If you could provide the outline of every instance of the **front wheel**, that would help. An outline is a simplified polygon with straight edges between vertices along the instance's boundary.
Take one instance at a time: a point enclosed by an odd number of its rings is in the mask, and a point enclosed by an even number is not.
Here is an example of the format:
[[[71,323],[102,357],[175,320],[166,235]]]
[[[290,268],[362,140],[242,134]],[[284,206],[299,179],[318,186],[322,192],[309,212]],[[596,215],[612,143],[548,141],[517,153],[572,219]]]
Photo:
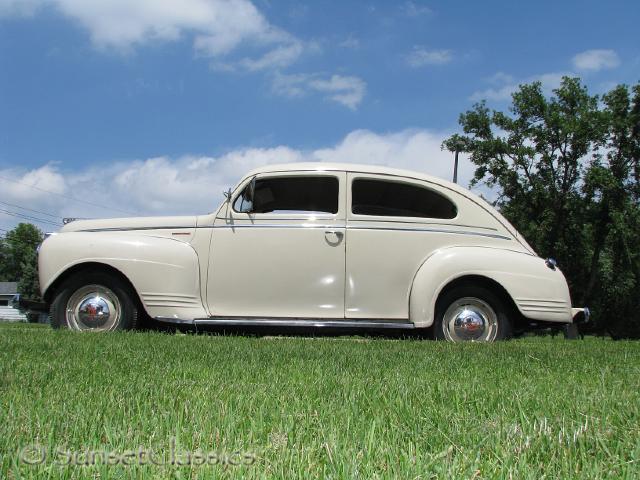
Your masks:
[[[91,272],[89,273],[80,273],[68,279],[60,286],[50,308],[50,322],[53,328],[66,328],[77,331],[90,331],[99,332],[130,329],[136,328],[138,321],[138,311],[134,297],[129,286],[117,276],[104,272]]]
[[[442,296],[437,303],[434,333],[436,339],[454,342],[493,342],[497,340],[505,339],[511,337],[511,326],[508,316],[508,309],[501,298],[485,287],[469,285],[454,288]]]

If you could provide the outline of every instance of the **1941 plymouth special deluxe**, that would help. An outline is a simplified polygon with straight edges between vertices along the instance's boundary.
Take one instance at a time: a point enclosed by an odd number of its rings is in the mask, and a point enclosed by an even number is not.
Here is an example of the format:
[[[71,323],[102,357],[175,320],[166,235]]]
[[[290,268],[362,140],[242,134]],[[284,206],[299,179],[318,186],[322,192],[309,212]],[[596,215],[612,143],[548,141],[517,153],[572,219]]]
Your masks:
[[[435,338],[451,341],[493,341],[506,338],[530,325],[566,326],[588,315],[588,309],[572,308],[567,281],[552,259],[540,259],[513,226],[486,202],[458,185],[419,173],[372,166],[298,163],[264,167],[248,173],[214,213],[198,216],[134,218],[73,221],[45,240],[39,250],[39,276],[43,297],[49,308],[51,325],[82,331],[106,331],[135,328],[144,314],[159,321],[195,325],[245,325],[417,329],[431,328]]]

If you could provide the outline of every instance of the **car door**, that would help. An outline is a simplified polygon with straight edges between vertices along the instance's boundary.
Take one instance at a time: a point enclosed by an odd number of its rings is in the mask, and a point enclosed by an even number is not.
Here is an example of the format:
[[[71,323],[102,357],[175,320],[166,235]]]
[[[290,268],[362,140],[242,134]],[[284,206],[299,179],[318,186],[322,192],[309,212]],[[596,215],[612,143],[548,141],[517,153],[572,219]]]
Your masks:
[[[348,173],[348,211],[347,215],[345,317],[351,319],[408,319],[409,296],[413,280],[418,269],[429,255],[438,248],[451,244],[456,227],[457,208],[452,200],[453,192],[438,191],[435,186],[423,181],[387,175]]]
[[[225,207],[221,209],[215,220],[210,253],[207,292],[207,303],[213,316],[227,317],[290,318],[344,318],[346,172],[306,172],[261,173],[240,186]]]

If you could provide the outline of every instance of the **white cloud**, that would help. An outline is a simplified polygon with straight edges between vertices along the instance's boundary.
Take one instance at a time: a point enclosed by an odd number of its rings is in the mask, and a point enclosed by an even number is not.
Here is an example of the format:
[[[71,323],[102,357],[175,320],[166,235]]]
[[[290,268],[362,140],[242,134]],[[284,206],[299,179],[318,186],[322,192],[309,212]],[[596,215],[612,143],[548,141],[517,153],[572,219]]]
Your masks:
[[[618,55],[614,50],[602,49],[595,49],[582,52],[576,55],[572,59],[572,63],[575,69],[582,71],[597,71],[605,69],[611,69],[619,66],[620,62]]]
[[[307,92],[307,85],[310,75],[308,74],[283,74],[277,71],[273,78],[272,85],[272,90],[275,94],[291,98],[298,98],[304,96]]]
[[[64,198],[60,196],[65,194],[68,189],[67,181],[64,175],[53,165],[48,164],[41,167],[27,171],[19,169],[10,169],[0,170],[0,191],[3,195],[0,199],[0,229],[8,230],[20,222],[33,221],[27,218],[21,218],[14,214],[19,214],[34,218],[41,218],[49,222],[59,222],[62,217],[60,213],[64,206]],[[32,210],[39,210],[46,213],[50,212],[55,215],[60,215],[59,220]],[[56,228],[48,223],[39,224],[44,230],[50,230]],[[20,209],[20,205],[31,210]]]
[[[519,85],[540,81],[542,84],[543,92],[548,95],[552,94],[552,90],[559,87],[563,76],[575,76],[570,72],[555,72],[536,75],[516,81],[512,76],[499,72],[486,80],[495,86],[484,90],[475,91],[470,97],[470,100],[475,101],[486,100],[499,102],[511,100],[512,94],[518,90]]]
[[[323,79],[317,78],[309,82],[309,87],[320,92],[324,92],[329,99],[344,105],[353,110],[355,110],[361,102],[364,97],[366,90],[366,83],[360,78],[353,76],[343,76],[334,74],[329,79]]]
[[[440,150],[441,143],[450,133],[421,129],[408,129],[397,132],[380,134],[367,130],[356,130],[347,135],[341,142],[334,146],[313,151],[310,155],[310,160],[315,161],[371,164],[376,165],[383,165],[412,170],[421,171],[446,179],[450,179],[452,174],[453,154]],[[461,178],[468,183],[472,175],[471,163],[465,164],[461,169]]]
[[[559,87],[563,76],[576,77],[576,73],[569,71],[562,71],[535,75],[517,80],[513,76],[500,71],[485,80],[493,87],[474,92],[469,98],[474,101],[484,100],[501,102],[510,100],[513,93],[518,90],[519,85],[538,81],[542,82],[543,92],[547,95],[552,95],[552,90]],[[614,68],[619,65],[620,61],[615,51],[611,50],[596,49],[582,52],[572,57],[572,66],[579,71],[596,71],[608,68]]]
[[[338,46],[342,48],[354,50],[358,50],[360,47],[360,40],[352,35],[350,35],[342,41],[338,43]]]
[[[470,97],[470,100],[475,101],[487,100],[488,101],[506,101],[511,99],[511,95],[517,90],[518,86],[517,84],[507,84],[497,88],[490,88],[474,92]]]
[[[430,49],[420,46],[414,46],[414,47],[411,53],[407,54],[405,58],[407,63],[412,67],[416,68],[428,65],[440,65],[448,63],[453,59],[451,50],[441,49]]]
[[[303,44],[298,41],[292,41],[288,44],[282,45],[266,53],[260,57],[255,59],[249,58],[244,58],[235,63],[239,67],[251,71],[255,71],[286,67],[294,63],[303,52]]]
[[[94,45],[100,48],[128,51],[137,46],[159,41],[175,41],[185,37],[193,38],[194,49],[201,55],[209,57],[222,57],[242,46],[261,49],[266,52],[252,62],[247,60],[249,68],[255,70],[271,66],[281,66],[296,59],[301,54],[302,44],[290,34],[270,24],[267,20],[249,0],[0,0],[0,16],[33,14],[39,8],[52,7],[88,31]]]
[[[487,78],[487,82],[491,84],[498,85],[513,83],[515,79],[512,75],[501,72],[497,72],[489,78]]]
[[[406,1],[402,7],[402,12],[406,15],[410,17],[418,17],[424,15],[428,15],[432,13],[431,9],[425,5],[420,4],[413,1]]]
[[[360,78],[353,76],[345,76],[335,74],[329,77],[324,77],[318,74],[284,74],[277,72],[273,79],[272,86],[273,92],[279,95],[294,98],[304,96],[311,92],[318,92],[324,94],[325,98],[343,105],[353,110],[357,108],[362,101],[366,93],[366,83]]]
[[[28,16],[33,15],[43,2],[43,0],[0,0],[0,17],[13,15],[22,16]]]
[[[359,163],[384,165],[421,171],[447,179],[451,179],[453,159],[452,153],[440,150],[441,141],[451,132],[437,132],[426,130],[410,129],[397,132],[381,134],[365,130],[355,130],[335,145],[320,149],[307,151],[285,146],[269,148],[239,148],[219,156],[196,156],[188,155],[177,158],[159,157],[109,165],[94,165],[79,171],[64,172],[56,165],[47,165],[28,171],[16,169],[0,171],[0,176],[14,179],[21,184],[0,180],[4,201],[66,217],[100,217],[121,215],[118,210],[130,211],[145,215],[176,214],[200,214],[212,211],[220,204],[223,191],[232,186],[250,169],[269,164],[308,161]],[[30,185],[110,207],[116,210],[102,209],[28,187],[24,184]],[[460,165],[459,177],[465,186],[472,177],[473,167],[464,155]],[[9,229],[20,220],[0,213],[0,228]],[[53,228],[42,224],[43,229]]]
[[[192,39],[194,51],[200,56],[210,59],[212,68],[220,71],[238,72],[276,71],[290,66],[304,54],[317,53],[322,49],[317,42],[301,40],[268,22],[250,0],[0,0],[0,16],[31,15],[43,8],[53,8],[75,22],[88,31],[94,45],[99,48],[127,52],[138,46],[159,42],[170,42],[185,38]],[[299,96],[304,92],[318,92],[324,94],[325,98],[353,109],[357,108],[365,95],[366,83],[357,77],[335,75],[325,80],[320,74],[306,74],[301,77],[294,75],[287,79],[276,76],[273,87],[276,92],[290,96]],[[358,41],[351,38],[345,46],[356,49]]]

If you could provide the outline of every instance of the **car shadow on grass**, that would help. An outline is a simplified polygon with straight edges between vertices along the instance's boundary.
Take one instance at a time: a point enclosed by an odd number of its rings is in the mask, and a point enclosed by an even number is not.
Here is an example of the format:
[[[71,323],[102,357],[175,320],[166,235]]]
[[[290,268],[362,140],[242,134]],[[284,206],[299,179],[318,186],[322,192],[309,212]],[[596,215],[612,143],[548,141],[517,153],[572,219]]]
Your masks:
[[[417,329],[413,330],[401,329],[381,329],[314,327],[285,327],[263,326],[221,326],[209,325],[196,327],[189,325],[188,326],[163,324],[159,322],[147,325],[147,329],[160,332],[202,335],[243,336],[260,337],[309,337],[330,338],[351,337],[401,339],[433,339],[432,329]]]

